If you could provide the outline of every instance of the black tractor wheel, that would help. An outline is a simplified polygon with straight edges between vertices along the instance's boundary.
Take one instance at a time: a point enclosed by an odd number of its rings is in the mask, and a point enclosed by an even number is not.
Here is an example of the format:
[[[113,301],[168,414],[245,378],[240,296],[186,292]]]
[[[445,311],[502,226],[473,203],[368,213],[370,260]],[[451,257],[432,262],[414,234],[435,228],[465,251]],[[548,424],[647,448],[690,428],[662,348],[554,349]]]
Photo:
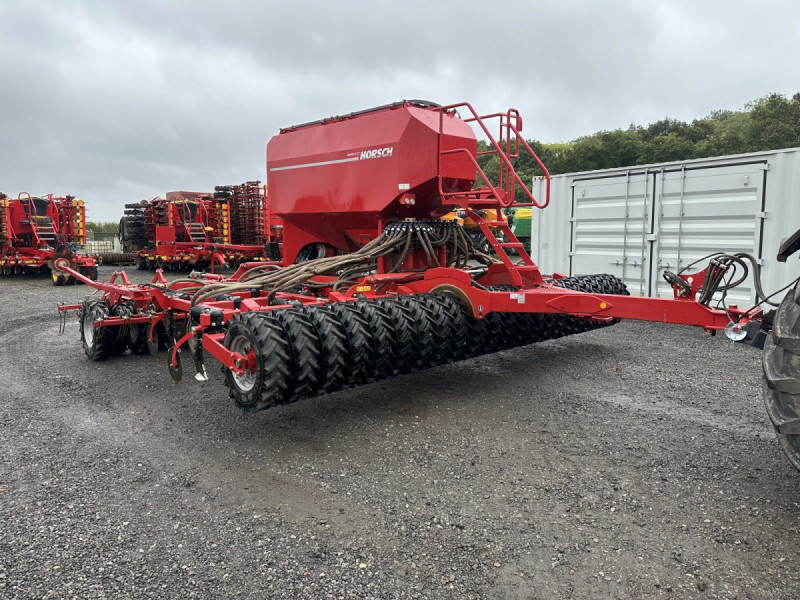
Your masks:
[[[371,335],[371,355],[373,359],[368,377],[368,381],[375,381],[396,373],[395,369],[396,363],[395,356],[397,341],[396,331],[388,312],[380,303],[373,301],[358,301],[352,304],[362,315],[368,325]]]
[[[343,326],[348,344],[347,356],[348,360],[345,384],[348,387],[370,382],[370,377],[374,370],[374,363],[372,333],[369,325],[361,312],[349,303],[341,302],[330,305],[329,310],[339,319]]]
[[[764,399],[767,411],[774,425],[779,444],[793,466],[800,471],[800,282],[783,299],[774,317],[772,334],[767,338],[763,352]]]
[[[452,336],[450,316],[436,297],[430,294],[418,294],[413,297],[430,325],[430,334],[429,339],[431,356],[427,366],[436,366],[450,362],[452,358],[450,342]]]
[[[447,362],[462,360],[467,354],[466,348],[468,328],[467,321],[467,315],[464,306],[460,300],[450,293],[438,293],[434,292],[431,296],[442,308],[446,316],[447,330],[448,337],[447,346]]]
[[[148,270],[148,265],[147,258],[145,257],[139,256],[141,257],[137,257],[137,270]]]
[[[269,315],[254,313],[241,313],[236,315],[228,327],[224,340],[225,347],[248,358],[250,364],[240,376],[229,369],[225,369],[225,382],[230,395],[241,408],[250,411],[266,409],[284,402],[288,397],[292,386],[291,375],[291,359],[288,336],[278,320]]]
[[[384,298],[377,301],[386,313],[394,330],[393,344],[394,342],[392,373],[408,373],[420,368],[417,364],[417,349],[418,343],[417,330],[413,312],[406,304],[399,302],[397,298]]]
[[[315,395],[322,385],[323,374],[321,370],[321,352],[319,335],[313,323],[306,313],[299,308],[274,310],[271,316],[280,322],[289,339],[289,348],[291,360],[291,381],[292,385],[288,400],[293,401],[303,397]]]
[[[434,344],[431,321],[428,317],[426,309],[423,303],[419,301],[419,295],[403,295],[392,301],[398,303],[397,312],[399,317],[402,312],[402,318],[410,319],[412,351],[405,356],[406,369],[410,371],[425,369],[433,365],[432,360],[434,353]]]
[[[104,301],[96,299],[88,299],[83,302],[80,311],[80,329],[82,345],[87,356],[93,361],[103,361],[111,355],[117,340],[117,327],[95,326],[93,321],[101,321],[110,315],[110,308]]]
[[[348,343],[346,333],[341,320],[326,307],[310,306],[303,309],[316,329],[320,342],[321,383],[319,391],[323,393],[333,392],[342,388],[346,381],[348,360]]]

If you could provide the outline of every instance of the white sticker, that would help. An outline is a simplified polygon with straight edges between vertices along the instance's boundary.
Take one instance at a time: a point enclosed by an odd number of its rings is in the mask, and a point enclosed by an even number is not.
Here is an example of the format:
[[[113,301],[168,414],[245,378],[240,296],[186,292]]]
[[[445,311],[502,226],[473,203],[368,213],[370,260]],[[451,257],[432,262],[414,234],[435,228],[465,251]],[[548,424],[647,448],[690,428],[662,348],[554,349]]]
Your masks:
[[[410,188],[410,184],[408,183],[399,183],[398,185],[398,189],[401,190],[409,190]]]

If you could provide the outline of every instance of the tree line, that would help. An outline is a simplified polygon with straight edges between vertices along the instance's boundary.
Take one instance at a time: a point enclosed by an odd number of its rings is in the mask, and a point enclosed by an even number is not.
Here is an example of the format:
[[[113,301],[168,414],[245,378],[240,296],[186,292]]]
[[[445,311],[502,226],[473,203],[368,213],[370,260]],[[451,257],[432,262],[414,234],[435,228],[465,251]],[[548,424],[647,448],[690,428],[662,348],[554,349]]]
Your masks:
[[[773,93],[748,103],[740,110],[717,110],[705,117],[688,122],[667,117],[645,126],[631,124],[628,128],[597,132],[568,142],[546,143],[533,139],[527,141],[552,174],[566,173],[735,154],[800,146],[800,92],[789,98],[782,94]],[[528,154],[522,151],[514,166],[523,181],[530,182],[532,177],[544,174]],[[500,159],[495,155],[479,156],[479,163],[493,183],[497,181]],[[118,223],[99,223],[87,222],[87,229],[111,232],[117,229]],[[479,151],[489,150],[487,142],[479,141]],[[524,193],[517,189],[517,201],[524,201]]]
[[[782,94],[773,93],[748,103],[740,110],[717,110],[705,117],[688,122],[670,118],[665,118],[645,126],[632,124],[628,128],[597,132],[565,143],[544,143],[537,140],[527,141],[552,174],[557,174],[726,155],[793,147],[800,147],[800,92],[789,98]],[[528,182],[534,176],[543,174],[530,156],[523,150],[514,166],[523,181]],[[496,182],[500,159],[495,155],[480,156],[479,162],[492,182]],[[478,150],[488,150],[488,144],[480,141]],[[524,201],[521,191],[517,189],[517,201]]]

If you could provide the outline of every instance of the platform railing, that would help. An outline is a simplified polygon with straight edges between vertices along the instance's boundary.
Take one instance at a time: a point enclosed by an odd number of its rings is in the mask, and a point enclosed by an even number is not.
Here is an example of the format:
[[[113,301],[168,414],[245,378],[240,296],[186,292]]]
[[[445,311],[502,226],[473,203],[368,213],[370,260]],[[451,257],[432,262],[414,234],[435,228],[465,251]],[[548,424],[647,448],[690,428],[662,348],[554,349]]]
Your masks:
[[[464,102],[436,108],[440,113],[439,136],[439,165],[438,190],[444,203],[449,204],[457,204],[462,201],[475,204],[490,201],[493,197],[501,207],[515,206],[545,208],[550,202],[550,175],[548,170],[527,142],[521,136],[522,120],[517,109],[510,109],[505,113],[496,113],[480,116],[469,103]],[[475,155],[466,148],[442,150],[442,140],[445,113],[463,107],[472,115],[462,120],[468,123],[474,122],[479,126],[493,148],[479,153],[478,156],[496,154],[500,160],[500,171],[498,184],[494,186],[480,166]],[[442,188],[442,164],[444,155],[462,154],[468,158],[486,186],[468,191],[448,192]],[[546,181],[545,198],[543,202],[538,201],[516,171],[511,160],[519,157],[520,145],[526,150],[542,170]],[[499,118],[499,141],[491,134],[485,120]],[[530,202],[514,203],[515,187],[518,183]]]

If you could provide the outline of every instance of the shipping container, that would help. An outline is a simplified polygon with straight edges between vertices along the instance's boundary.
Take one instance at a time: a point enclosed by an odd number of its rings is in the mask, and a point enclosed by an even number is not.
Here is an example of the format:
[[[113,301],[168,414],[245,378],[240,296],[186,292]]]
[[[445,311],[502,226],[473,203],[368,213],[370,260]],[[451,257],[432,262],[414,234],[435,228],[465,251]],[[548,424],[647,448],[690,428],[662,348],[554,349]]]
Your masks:
[[[713,252],[745,252],[753,255],[761,266],[764,292],[771,293],[800,275],[800,264],[796,255],[786,263],[778,263],[776,257],[781,241],[800,228],[800,148],[560,175],[552,177],[551,205],[543,210],[533,210],[531,253],[544,272],[558,272],[570,275],[610,273],[623,279],[632,294],[672,298],[672,287],[663,280],[663,270],[676,271]],[[726,303],[745,305],[756,301],[751,272],[746,281],[726,297]],[[544,197],[544,181],[536,177],[533,189],[537,198]],[[708,261],[702,261],[688,271],[702,270]]]

